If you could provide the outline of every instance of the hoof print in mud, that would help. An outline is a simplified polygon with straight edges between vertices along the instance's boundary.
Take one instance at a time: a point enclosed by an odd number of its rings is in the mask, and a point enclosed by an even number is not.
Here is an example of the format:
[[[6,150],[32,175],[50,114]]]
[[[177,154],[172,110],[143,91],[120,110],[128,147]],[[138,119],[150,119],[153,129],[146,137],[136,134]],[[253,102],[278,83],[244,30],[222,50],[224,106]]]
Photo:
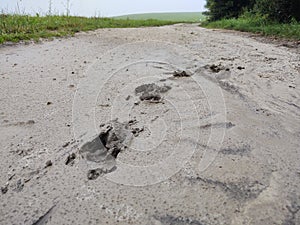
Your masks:
[[[115,120],[105,125],[101,125],[102,130],[99,135],[94,138],[93,140],[88,142],[81,147],[80,152],[89,163],[93,165],[93,168],[89,170],[88,175],[88,179],[91,180],[97,179],[101,175],[109,173],[116,169],[116,158],[120,152],[126,149],[132,137],[132,133],[129,128],[128,123],[121,123]]]
[[[138,86],[135,90],[135,94],[141,97],[139,97],[141,101],[147,101],[153,103],[158,103],[162,102],[162,98],[161,94],[168,92],[171,88],[171,87],[166,85],[162,86],[159,86],[153,83],[149,84],[144,84],[140,86]]]

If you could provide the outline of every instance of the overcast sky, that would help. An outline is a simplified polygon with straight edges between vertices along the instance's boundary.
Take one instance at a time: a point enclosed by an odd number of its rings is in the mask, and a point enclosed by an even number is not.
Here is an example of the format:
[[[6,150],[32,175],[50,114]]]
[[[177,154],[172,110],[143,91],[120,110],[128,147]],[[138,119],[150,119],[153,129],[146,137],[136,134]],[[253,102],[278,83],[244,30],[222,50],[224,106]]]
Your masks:
[[[204,11],[205,0],[70,0],[71,4],[71,14],[81,16],[114,16],[119,15],[139,13],[156,12],[193,12]],[[10,12],[17,12],[18,10],[17,3],[19,3],[19,8],[21,12],[29,13],[33,14],[38,13],[42,14],[48,11],[49,7],[49,0],[0,0],[0,6],[3,11],[7,13]],[[52,7],[54,12],[59,13],[64,13],[67,0],[52,0]]]

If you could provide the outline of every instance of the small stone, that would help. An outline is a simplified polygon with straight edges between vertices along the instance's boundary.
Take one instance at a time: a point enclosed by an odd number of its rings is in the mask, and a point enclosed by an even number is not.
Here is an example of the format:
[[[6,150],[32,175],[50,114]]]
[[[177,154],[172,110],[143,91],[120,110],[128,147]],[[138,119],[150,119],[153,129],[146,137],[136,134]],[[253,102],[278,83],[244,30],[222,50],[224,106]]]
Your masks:
[[[35,121],[33,120],[28,120],[27,123],[29,125],[35,124]]]
[[[1,187],[1,192],[2,194],[6,194],[8,190],[8,185],[7,184],[3,187]]]
[[[48,160],[46,163],[45,169],[46,168],[52,166],[53,164],[51,160]]]
[[[51,105],[53,103],[51,102],[47,102],[47,105]]]
[[[63,145],[62,146],[63,148],[67,147],[70,143],[71,142],[67,142]]]

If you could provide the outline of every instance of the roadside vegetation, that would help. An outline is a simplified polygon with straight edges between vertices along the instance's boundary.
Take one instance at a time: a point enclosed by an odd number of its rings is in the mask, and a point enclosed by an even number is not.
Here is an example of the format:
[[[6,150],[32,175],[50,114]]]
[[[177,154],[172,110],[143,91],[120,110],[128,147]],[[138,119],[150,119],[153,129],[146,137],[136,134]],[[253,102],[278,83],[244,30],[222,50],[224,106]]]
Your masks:
[[[207,13],[209,19],[201,25],[208,28],[215,28],[230,29],[249,32],[256,33],[268,36],[272,36],[296,40],[300,40],[300,0],[225,0],[221,1],[215,0],[207,0],[207,7],[209,11]]]
[[[183,21],[167,21],[148,19],[150,20],[139,20],[104,18],[100,18],[96,17],[92,18],[67,16],[46,16],[42,17],[38,16],[20,15],[15,14],[15,15],[0,14],[0,44],[6,42],[17,42],[23,40],[38,40],[41,38],[46,38],[66,36],[74,35],[76,32],[93,30],[101,28],[129,28],[136,27],[159,26],[174,24]]]

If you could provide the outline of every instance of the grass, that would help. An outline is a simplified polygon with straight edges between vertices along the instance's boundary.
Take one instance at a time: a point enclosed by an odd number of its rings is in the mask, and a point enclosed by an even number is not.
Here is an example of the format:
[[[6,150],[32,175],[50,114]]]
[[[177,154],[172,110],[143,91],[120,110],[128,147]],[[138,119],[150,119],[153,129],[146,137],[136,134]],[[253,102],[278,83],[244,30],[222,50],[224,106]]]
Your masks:
[[[88,18],[84,17],[50,16],[41,17],[37,16],[21,15],[10,15],[0,14],[0,43],[11,42],[18,42],[22,40],[38,40],[41,38],[47,38],[74,35],[76,32],[93,30],[101,28],[126,28],[137,27],[158,26],[174,24],[180,21],[164,21],[149,19],[151,20],[133,20],[127,19],[125,20],[109,18]]]
[[[113,18],[120,19],[129,19],[136,20],[155,19],[165,21],[173,21],[192,22],[199,22],[200,20],[204,21],[206,17],[200,12],[177,12],[173,13],[155,13],[135,14],[127,15],[115,17]]]
[[[236,19],[225,19],[213,22],[206,22],[201,25],[207,28],[216,28],[236,30],[240,31],[249,32],[260,34],[266,36],[273,36],[288,39],[300,40],[300,23],[294,22],[287,24],[282,24],[274,22],[269,21],[262,17],[256,16],[251,17],[243,17]]]

